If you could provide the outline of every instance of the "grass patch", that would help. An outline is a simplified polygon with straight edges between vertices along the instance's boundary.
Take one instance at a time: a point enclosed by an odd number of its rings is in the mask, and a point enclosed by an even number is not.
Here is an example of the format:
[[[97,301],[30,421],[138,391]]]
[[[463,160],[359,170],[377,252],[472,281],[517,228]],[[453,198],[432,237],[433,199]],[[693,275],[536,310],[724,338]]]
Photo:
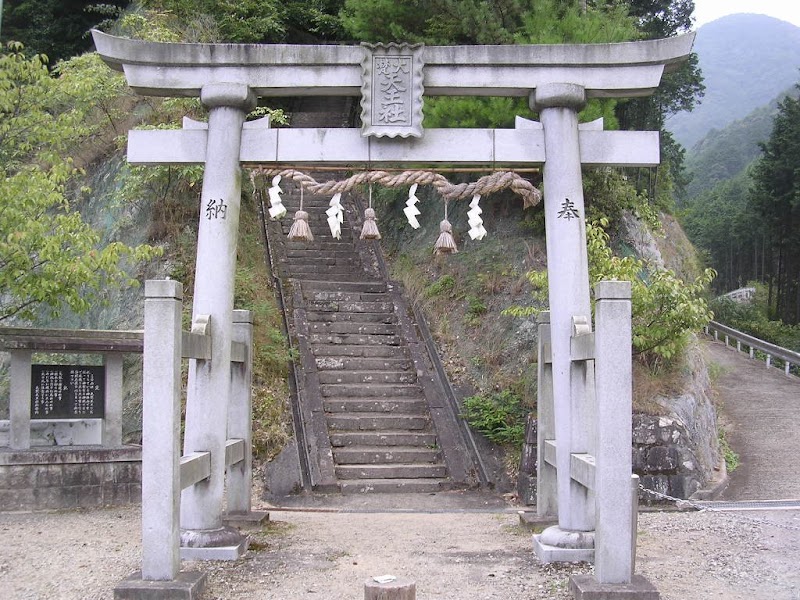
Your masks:
[[[254,319],[253,384],[252,390],[253,424],[253,454],[260,459],[270,459],[279,453],[291,437],[291,413],[289,405],[289,393],[286,379],[288,364],[292,357],[281,329],[282,316],[275,297],[273,282],[265,262],[265,250],[254,207],[249,203],[243,203],[240,225],[234,307],[252,310]]]
[[[507,390],[496,393],[466,397],[463,402],[463,416],[471,426],[482,433],[494,443],[518,447],[523,444],[525,433],[525,423],[528,411],[519,395]]]
[[[740,464],[740,456],[732,449],[728,440],[724,429],[720,428],[718,434],[719,445],[728,473],[732,473]]]

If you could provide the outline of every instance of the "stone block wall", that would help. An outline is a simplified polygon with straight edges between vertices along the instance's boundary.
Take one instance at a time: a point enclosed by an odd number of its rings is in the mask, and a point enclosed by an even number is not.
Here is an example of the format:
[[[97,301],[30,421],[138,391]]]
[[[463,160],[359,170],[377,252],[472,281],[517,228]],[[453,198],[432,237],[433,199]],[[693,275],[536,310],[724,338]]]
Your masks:
[[[141,447],[106,448],[85,447],[57,447],[24,451],[0,450],[0,511],[69,509],[136,504],[141,503]]]
[[[668,417],[637,414],[633,416],[633,471],[640,476],[642,485],[647,489],[677,498],[687,499],[704,485],[706,478],[699,468],[699,464],[686,429],[680,421]],[[653,499],[646,494],[641,499],[650,502]]]
[[[633,419],[632,442],[633,471],[640,476],[642,485],[647,489],[677,498],[686,499],[703,487],[708,480],[708,476],[697,457],[687,430],[678,419],[661,416],[634,414]],[[517,491],[521,504],[530,506],[536,504],[536,462],[537,458],[536,419],[534,414],[528,416],[526,427],[526,439],[523,445],[518,476]],[[640,494],[642,501],[653,502],[653,498],[647,494]]]

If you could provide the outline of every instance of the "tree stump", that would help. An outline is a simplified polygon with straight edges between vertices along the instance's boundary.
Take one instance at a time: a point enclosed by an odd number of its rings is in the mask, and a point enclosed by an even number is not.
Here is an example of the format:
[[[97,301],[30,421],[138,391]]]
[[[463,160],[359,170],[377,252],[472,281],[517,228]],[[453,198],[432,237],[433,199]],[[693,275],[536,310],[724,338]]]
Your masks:
[[[402,578],[398,578],[391,582],[385,583],[379,583],[370,578],[365,581],[364,600],[416,600],[416,595],[415,582]]]

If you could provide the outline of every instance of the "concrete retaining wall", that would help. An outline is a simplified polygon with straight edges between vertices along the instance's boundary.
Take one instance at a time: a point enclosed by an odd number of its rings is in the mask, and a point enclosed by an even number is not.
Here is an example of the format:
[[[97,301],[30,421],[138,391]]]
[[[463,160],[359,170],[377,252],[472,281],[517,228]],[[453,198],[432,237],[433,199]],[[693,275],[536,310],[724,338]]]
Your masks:
[[[0,511],[43,510],[127,505],[141,503],[141,447],[105,448],[103,447],[65,447],[40,448],[26,451],[0,451]]]

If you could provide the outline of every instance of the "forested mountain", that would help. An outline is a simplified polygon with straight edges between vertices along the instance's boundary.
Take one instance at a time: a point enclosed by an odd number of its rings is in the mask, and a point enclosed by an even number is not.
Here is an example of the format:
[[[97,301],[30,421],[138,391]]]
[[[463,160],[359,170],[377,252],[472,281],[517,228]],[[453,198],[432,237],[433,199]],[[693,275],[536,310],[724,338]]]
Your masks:
[[[793,87],[765,106],[759,107],[744,118],[734,121],[722,129],[713,129],[686,154],[686,167],[691,179],[686,189],[686,196],[691,199],[702,192],[737,176],[762,154],[759,145],[769,138],[774,119],[778,112],[779,102],[788,95],[797,96],[797,90]]]
[[[753,14],[738,14],[722,18],[699,28],[694,49],[699,58],[699,65],[705,81],[706,91],[701,103],[691,112],[681,112],[668,119],[667,127],[679,142],[690,149],[712,129],[721,129],[735,120],[744,118],[752,111],[769,103],[797,81],[800,74],[800,28],[775,18]]]

